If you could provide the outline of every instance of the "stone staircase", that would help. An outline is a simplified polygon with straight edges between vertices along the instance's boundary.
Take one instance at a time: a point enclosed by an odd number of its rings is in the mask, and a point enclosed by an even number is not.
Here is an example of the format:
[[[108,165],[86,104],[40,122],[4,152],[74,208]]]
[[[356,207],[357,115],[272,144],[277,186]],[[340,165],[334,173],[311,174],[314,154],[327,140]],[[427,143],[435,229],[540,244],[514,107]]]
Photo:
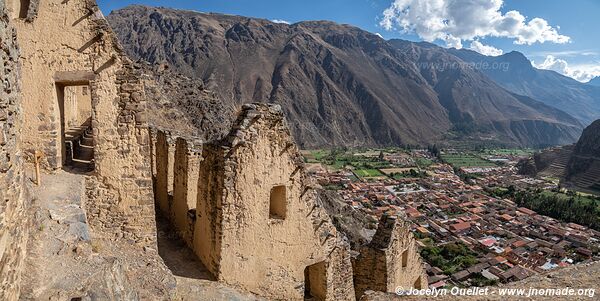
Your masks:
[[[89,125],[84,125],[82,126],[69,128],[65,133],[66,155],[66,164],[76,170],[87,172],[94,170],[94,139],[92,127]]]

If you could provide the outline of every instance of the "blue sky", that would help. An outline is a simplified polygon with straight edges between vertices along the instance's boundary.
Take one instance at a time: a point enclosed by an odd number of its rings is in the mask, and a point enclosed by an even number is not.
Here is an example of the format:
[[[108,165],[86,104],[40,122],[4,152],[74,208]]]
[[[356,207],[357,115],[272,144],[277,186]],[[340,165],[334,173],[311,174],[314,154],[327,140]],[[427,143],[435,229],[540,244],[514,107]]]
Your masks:
[[[593,76],[600,76],[600,9],[600,1],[594,0],[443,0],[233,0],[170,0],[97,0],[105,15],[112,10],[132,4],[141,4],[211,12],[232,14],[276,20],[283,20],[291,23],[308,20],[327,20],[355,25],[368,31],[381,34],[385,39],[398,38],[416,41],[425,40],[433,41],[441,46],[457,46],[457,38],[463,48],[472,48],[487,55],[505,53],[515,50],[522,52],[540,68],[551,69],[585,82]],[[437,16],[444,22],[456,22],[455,26],[432,30],[429,22]],[[384,12],[395,2],[400,7],[396,12],[389,10],[388,18],[384,18]],[[528,23],[536,17],[544,21],[533,24]],[[414,15],[404,14],[404,8],[409,8]],[[388,30],[382,21],[389,20]],[[490,25],[490,19],[496,20],[496,25]],[[447,3],[452,3],[458,5],[454,9]],[[505,30],[509,24],[511,29]]]

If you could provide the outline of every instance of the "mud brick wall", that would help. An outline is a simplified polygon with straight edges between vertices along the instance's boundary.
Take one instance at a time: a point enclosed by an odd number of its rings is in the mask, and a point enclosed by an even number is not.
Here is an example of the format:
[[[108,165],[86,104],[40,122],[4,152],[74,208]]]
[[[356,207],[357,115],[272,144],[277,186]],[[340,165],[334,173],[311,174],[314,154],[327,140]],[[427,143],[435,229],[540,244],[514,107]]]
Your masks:
[[[117,55],[109,56],[108,61],[114,60],[116,69],[112,75],[108,70],[101,73],[90,83],[92,94],[92,103],[95,117],[92,123],[94,129],[95,145],[96,171],[98,182],[112,190],[116,197],[112,198],[103,198],[90,200],[90,205],[96,207],[98,214],[102,214],[102,208],[107,206],[117,210],[105,212],[106,216],[115,215],[112,219],[123,219],[120,229],[124,236],[138,243],[147,244],[155,244],[156,234],[154,203],[154,194],[152,182],[150,137],[144,113],[146,107],[145,94],[140,79],[141,73],[135,64],[125,57],[113,39],[113,46],[118,50]],[[103,95],[112,91],[117,97],[117,110],[105,103],[108,99]],[[99,31],[104,36],[113,34],[105,27],[99,27]],[[99,219],[100,223],[108,221],[105,219]]]
[[[20,148],[21,112],[21,99],[19,95],[20,85],[18,60],[19,52],[16,41],[16,32],[12,26],[2,1],[0,5],[0,81],[3,85],[0,89],[0,300],[17,300],[20,290],[21,274],[25,257],[28,234],[32,227],[26,212],[30,202],[24,184],[23,153]]]
[[[203,149],[204,160],[201,167],[194,246],[210,245],[199,253],[206,266],[216,270],[214,274],[219,281],[251,291],[267,298],[291,300],[303,300],[307,284],[314,288],[313,296],[331,300],[354,300],[354,295],[348,245],[332,224],[329,216],[321,206],[312,181],[305,172],[302,157],[293,141],[280,107],[275,105],[248,104],[244,106],[230,133],[224,140]],[[270,212],[273,188],[285,189],[283,201],[284,216],[274,217]],[[308,278],[319,282],[307,283],[305,272],[309,266]],[[202,233],[210,233],[209,237],[201,237]]]
[[[170,218],[177,229],[180,235],[189,246],[193,248],[193,234],[196,217],[196,209],[198,198],[197,194],[199,177],[199,165],[202,158],[202,141],[189,139],[180,137],[176,139],[176,147],[174,157],[174,177],[173,200],[170,214]]]
[[[162,216],[168,219],[174,228],[189,246],[193,249],[193,235],[196,216],[197,195],[198,187],[200,162],[202,161],[202,150],[203,144],[201,140],[193,137],[181,137],[173,136],[170,131],[153,127],[150,130],[152,153],[152,169],[156,208],[160,211]]]
[[[361,297],[365,291],[369,290],[394,293],[398,287],[406,289],[411,288],[427,288],[427,279],[414,238],[408,223],[397,216],[390,216],[384,215],[380,220],[377,231],[372,240],[369,244],[361,248],[359,256],[353,260],[354,281],[357,299]]]

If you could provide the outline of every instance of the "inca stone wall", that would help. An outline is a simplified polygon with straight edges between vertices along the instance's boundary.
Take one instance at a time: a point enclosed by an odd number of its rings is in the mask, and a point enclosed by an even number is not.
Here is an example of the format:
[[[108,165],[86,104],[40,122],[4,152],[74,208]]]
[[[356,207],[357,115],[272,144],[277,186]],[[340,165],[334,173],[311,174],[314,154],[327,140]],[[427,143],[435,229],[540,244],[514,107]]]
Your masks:
[[[196,209],[198,197],[199,168],[201,160],[202,150],[202,142],[180,137],[176,139],[176,146],[174,156],[174,163],[173,198],[170,217],[177,229],[179,229],[180,235],[189,246],[193,248],[193,235],[196,217]]]
[[[322,279],[321,290],[310,289],[309,295],[319,299],[332,300],[353,300],[353,295],[350,257],[337,256],[336,249],[343,248],[349,253],[349,245],[341,242],[340,235],[319,203],[316,191],[312,189],[314,185],[304,171],[303,159],[293,141],[281,110],[279,106],[245,105],[232,131],[221,146],[222,164],[210,167],[223,173],[222,187],[223,193],[217,203],[221,220],[215,229],[217,234],[217,247],[220,251],[217,279],[231,285],[243,287],[262,296],[276,299],[303,300],[306,287],[306,277]],[[270,211],[273,188],[284,187],[283,212],[273,216]],[[322,268],[316,270],[305,276],[305,269],[316,264],[323,264]],[[342,288],[343,292],[335,291],[336,287]],[[333,276],[346,275],[342,279]]]
[[[204,264],[217,280],[268,298],[291,300],[303,300],[306,293],[317,300],[354,300],[354,292],[349,244],[332,224],[328,215],[321,207],[314,185],[304,172],[303,160],[291,137],[279,106],[245,105],[229,136],[222,140],[203,144],[199,141],[183,137],[176,137],[168,131],[157,130],[153,144],[156,169],[157,204]],[[173,177],[173,198],[168,198],[171,177]],[[273,195],[280,197],[280,204],[274,205]],[[173,164],[173,176],[168,169]]]
[[[18,35],[18,43],[21,50],[23,115],[24,123],[22,138],[26,152],[41,151],[45,154],[44,167],[50,169],[62,168],[65,151],[63,146],[64,118],[62,94],[65,88],[70,86],[89,85],[91,96],[91,113],[94,138],[95,176],[88,183],[90,201],[88,207],[91,225],[102,232],[142,244],[154,243],[156,235],[153,199],[149,136],[145,115],[146,103],[140,69],[125,56],[112,31],[93,0],[60,0],[32,1],[26,18],[19,18],[20,0],[9,1]]]
[[[3,85],[0,89],[0,300],[18,300],[21,284],[21,275],[26,254],[26,248],[28,235],[31,226],[26,211],[29,206],[29,202],[24,185],[23,158],[19,140],[22,123],[22,113],[20,109],[18,51],[16,43],[16,32],[13,28],[2,1],[0,5],[0,81]]]
[[[161,211],[161,215],[166,218],[172,223],[179,234],[189,246],[193,248],[193,236],[198,198],[197,194],[198,188],[200,162],[202,161],[202,141],[192,137],[176,137],[166,130],[151,128],[153,173],[156,207]]]
[[[360,255],[354,260],[353,265],[356,292],[358,300],[366,290],[386,292],[395,292],[397,288],[407,289],[412,288],[422,289],[428,287],[427,276],[424,270],[413,235],[408,224],[397,217],[384,215],[381,219],[376,233],[371,242],[360,250]]]
[[[244,106],[229,135],[222,140],[205,143],[191,138],[178,137],[170,131],[152,128],[152,154],[157,206],[217,280],[271,299],[299,300],[308,297],[318,300],[352,300],[358,298],[367,290],[393,292],[398,287],[427,287],[427,280],[416,245],[408,224],[395,216],[384,216],[372,241],[359,250],[360,254],[354,260],[346,236],[337,230],[323,207],[315,185],[305,172],[302,157],[293,142],[279,106],[251,104]]]

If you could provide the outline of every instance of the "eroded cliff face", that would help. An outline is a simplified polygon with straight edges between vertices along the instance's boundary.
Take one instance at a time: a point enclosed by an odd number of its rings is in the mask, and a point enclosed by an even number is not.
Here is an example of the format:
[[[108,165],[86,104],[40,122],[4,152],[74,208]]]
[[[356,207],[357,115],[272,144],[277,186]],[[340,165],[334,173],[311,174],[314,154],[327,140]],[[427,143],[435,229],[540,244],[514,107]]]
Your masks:
[[[21,151],[20,138],[22,123],[21,98],[20,93],[19,51],[16,41],[16,32],[6,11],[4,1],[0,4],[0,81],[3,85],[0,89],[0,300],[17,300],[22,286],[21,276],[26,255],[26,249],[29,232],[32,228],[27,211],[30,201],[25,183],[25,176],[23,166],[23,152]]]

